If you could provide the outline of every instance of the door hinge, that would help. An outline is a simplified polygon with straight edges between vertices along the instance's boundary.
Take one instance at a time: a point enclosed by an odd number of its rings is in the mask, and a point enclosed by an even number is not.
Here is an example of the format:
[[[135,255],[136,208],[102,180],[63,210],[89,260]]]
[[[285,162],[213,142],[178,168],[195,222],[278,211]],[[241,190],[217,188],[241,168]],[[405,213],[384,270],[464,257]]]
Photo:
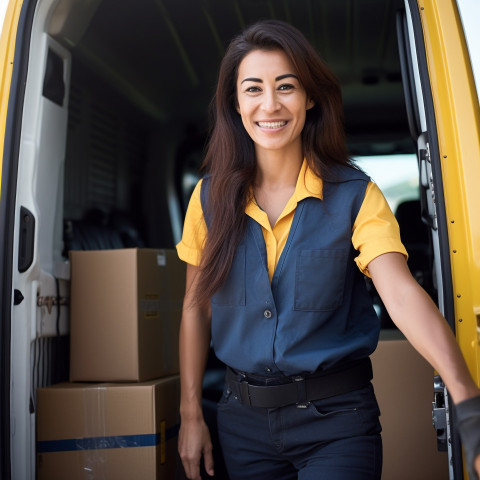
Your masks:
[[[429,143],[425,141],[424,148],[419,148],[420,170],[421,200],[422,206],[422,218],[432,229],[437,230],[438,226],[435,189],[431,161],[431,155]]]

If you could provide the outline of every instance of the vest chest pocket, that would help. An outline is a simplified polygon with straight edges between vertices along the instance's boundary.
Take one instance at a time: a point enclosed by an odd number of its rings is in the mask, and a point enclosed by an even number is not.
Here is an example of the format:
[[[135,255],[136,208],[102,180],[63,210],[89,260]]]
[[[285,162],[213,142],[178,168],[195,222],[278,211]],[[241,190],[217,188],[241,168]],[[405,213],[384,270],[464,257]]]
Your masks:
[[[341,306],[343,297],[348,257],[348,250],[302,250],[297,255],[295,278],[295,292],[294,309],[300,311],[331,311],[336,309]]]
[[[238,247],[234,257],[231,269],[225,283],[211,299],[212,303],[217,305],[240,306],[244,306],[246,295],[245,289],[246,261],[245,245],[238,245]]]

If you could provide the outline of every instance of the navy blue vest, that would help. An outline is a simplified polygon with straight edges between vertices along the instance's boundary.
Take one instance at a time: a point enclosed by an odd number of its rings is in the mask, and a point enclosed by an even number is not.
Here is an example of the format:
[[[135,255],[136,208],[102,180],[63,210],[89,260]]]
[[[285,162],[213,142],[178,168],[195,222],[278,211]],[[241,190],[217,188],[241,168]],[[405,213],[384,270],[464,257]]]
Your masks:
[[[377,346],[380,325],[365,285],[365,279],[353,260],[358,253],[352,246],[352,227],[363,201],[369,178],[360,171],[345,167],[339,170],[341,176],[334,182],[324,182],[323,200],[311,197],[302,200],[297,206],[287,241],[270,284],[267,266],[266,249],[261,226],[249,216],[246,234],[236,252],[231,270],[225,283],[212,298],[212,341],[217,357],[231,367],[240,371],[264,375],[291,375],[314,371],[320,368],[326,369],[340,362],[363,358],[371,354]],[[208,176],[202,183],[201,200],[204,209],[208,188]]]

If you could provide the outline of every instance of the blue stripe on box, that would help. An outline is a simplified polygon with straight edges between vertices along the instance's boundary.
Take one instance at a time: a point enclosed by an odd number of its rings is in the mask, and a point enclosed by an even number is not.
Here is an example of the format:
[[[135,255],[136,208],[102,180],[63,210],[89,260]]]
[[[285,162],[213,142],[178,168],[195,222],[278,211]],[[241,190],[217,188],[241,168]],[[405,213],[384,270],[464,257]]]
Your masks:
[[[139,447],[158,446],[161,442],[161,433],[156,434],[150,434],[102,437],[89,437],[85,438],[43,441],[38,441],[36,447],[38,453],[45,453],[84,450],[90,450]],[[167,441],[178,435],[179,425],[176,425],[166,430],[165,440]]]

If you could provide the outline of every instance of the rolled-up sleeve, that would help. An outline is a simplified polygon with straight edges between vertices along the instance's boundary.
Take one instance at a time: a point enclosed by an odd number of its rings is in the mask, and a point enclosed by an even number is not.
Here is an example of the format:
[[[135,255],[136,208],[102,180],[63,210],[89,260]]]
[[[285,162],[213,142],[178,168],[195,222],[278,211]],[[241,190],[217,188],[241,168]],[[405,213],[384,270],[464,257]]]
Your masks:
[[[397,252],[402,254],[408,259],[407,252],[401,241],[398,223],[383,194],[375,183],[370,182],[366,190],[365,197],[354,224],[353,229],[352,241],[354,248],[360,252],[355,261],[358,267],[365,275],[370,276],[368,270],[368,264],[375,258],[385,253],[392,252]]]
[[[199,266],[201,261],[203,249],[205,244],[207,233],[207,229],[203,214],[200,197],[202,179],[197,184],[190,199],[186,214],[181,241],[176,245],[177,253],[180,259],[192,265]]]

